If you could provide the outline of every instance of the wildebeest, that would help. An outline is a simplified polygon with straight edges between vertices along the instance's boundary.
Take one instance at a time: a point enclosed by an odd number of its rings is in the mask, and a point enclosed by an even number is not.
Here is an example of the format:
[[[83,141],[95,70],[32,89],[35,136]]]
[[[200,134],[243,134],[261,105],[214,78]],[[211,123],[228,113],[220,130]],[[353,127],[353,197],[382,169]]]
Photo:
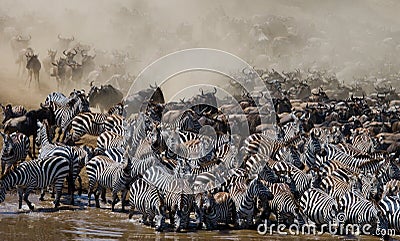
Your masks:
[[[116,104],[122,101],[123,97],[123,96],[122,92],[118,90],[111,85],[101,85],[100,87],[94,86],[91,82],[91,88],[88,94],[88,99],[91,107],[98,107],[103,112],[109,109]]]
[[[58,49],[61,50],[68,49],[71,42],[74,41],[74,36],[73,36],[70,38],[66,38],[62,37],[59,33],[58,38]]]
[[[2,108],[4,117],[2,123],[4,124],[7,120],[25,115],[27,111],[22,105],[11,106],[11,104],[6,104],[8,105],[4,106],[1,104],[0,105]]]
[[[133,113],[137,113],[141,110],[146,110],[148,102],[152,102],[154,104],[162,104],[165,102],[163,93],[160,87],[154,87],[150,85],[150,88],[136,92],[126,97],[124,101],[125,103],[125,112],[132,114]]]
[[[4,127],[4,132],[6,133],[19,132],[24,134],[28,137],[33,136],[33,142],[32,146],[33,150],[32,153],[34,157],[35,153],[35,141],[37,134],[37,120],[42,121],[46,119],[50,125],[54,125],[55,121],[54,113],[49,107],[41,106],[41,108],[37,110],[32,110],[28,112],[24,115],[16,118],[12,118],[5,122]]]
[[[41,68],[41,64],[39,60],[38,59],[38,55],[36,54],[27,54],[26,57],[27,59],[27,63],[26,68],[28,69],[28,73],[29,87],[30,85],[32,80],[32,76],[34,76],[35,80],[37,83],[38,87],[40,87],[39,82],[39,73]]]
[[[62,87],[65,83],[65,82],[72,79],[72,69],[68,64],[66,59],[62,58],[60,58],[56,63],[52,63],[52,65],[54,65],[51,75],[55,77],[57,82],[57,87],[59,91],[60,87],[61,85]]]
[[[13,52],[15,58],[16,57],[17,59],[19,51],[22,49],[26,49],[29,45],[31,38],[30,34],[29,37],[30,38],[24,38],[20,35],[16,36],[14,36],[10,41],[11,48]]]
[[[44,69],[45,69],[45,72],[51,75],[52,65],[55,61],[56,53],[57,55],[57,50],[48,49],[48,56],[42,60]]]

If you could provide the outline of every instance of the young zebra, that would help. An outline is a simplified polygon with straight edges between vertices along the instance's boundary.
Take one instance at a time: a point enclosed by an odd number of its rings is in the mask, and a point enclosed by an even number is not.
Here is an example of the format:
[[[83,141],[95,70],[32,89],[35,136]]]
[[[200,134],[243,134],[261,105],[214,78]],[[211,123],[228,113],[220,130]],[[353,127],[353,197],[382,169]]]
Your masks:
[[[255,207],[255,203],[254,199],[257,197],[261,198],[265,202],[273,199],[273,195],[267,187],[262,183],[258,177],[250,181],[249,185],[242,185],[237,183],[233,183],[233,185],[230,191],[231,198],[233,199],[235,204],[237,215],[237,221],[236,225],[240,227],[247,227],[253,224],[253,215]]]
[[[102,188],[110,188],[112,191],[112,211],[114,211],[115,204],[119,201],[118,196],[118,192],[122,191],[121,201],[122,203],[122,211],[126,210],[125,209],[125,201],[128,190],[132,180],[131,176],[132,164],[129,157],[125,162],[121,163],[114,163],[111,165],[106,167],[100,174],[97,178],[98,185],[97,190],[95,194],[96,202],[96,207],[99,207],[99,199],[98,201],[99,193]]]
[[[28,154],[32,159],[32,155],[29,151],[30,143],[29,138],[25,135],[21,133],[17,133],[15,132],[9,135],[1,132],[0,133],[3,138],[3,144],[1,152],[1,162],[2,174],[6,173],[10,167],[20,161],[24,161]]]
[[[32,211],[34,207],[28,199],[28,197],[31,191],[36,188],[44,188],[54,183],[56,189],[55,208],[59,208],[61,194],[64,180],[67,176],[69,172],[69,161],[63,157],[50,157],[45,159],[38,159],[23,163],[15,168],[14,170],[3,176],[0,182],[0,203],[5,200],[6,191],[12,187],[16,186],[18,187],[19,201],[19,209],[22,208],[22,197]],[[23,191],[21,187],[25,187]]]
[[[131,219],[134,213],[135,209],[139,211],[142,215],[142,221],[145,225],[149,225],[154,226],[157,231],[162,231],[165,225],[165,206],[162,195],[159,192],[157,188],[141,178],[140,178],[135,181],[132,184],[129,191],[129,202],[131,207],[129,214],[129,219]]]

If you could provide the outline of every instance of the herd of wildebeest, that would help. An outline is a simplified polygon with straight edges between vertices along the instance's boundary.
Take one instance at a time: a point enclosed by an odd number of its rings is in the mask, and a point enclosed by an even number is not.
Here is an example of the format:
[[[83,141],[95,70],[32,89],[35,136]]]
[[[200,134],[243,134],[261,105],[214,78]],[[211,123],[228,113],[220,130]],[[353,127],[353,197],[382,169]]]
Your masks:
[[[74,90],[68,95],[58,92],[51,92],[37,109],[27,110],[22,105],[2,105],[4,115],[2,135],[4,144],[1,151],[2,173],[0,185],[0,201],[4,201],[7,190],[17,188],[20,209],[24,200],[32,211],[35,206],[28,200],[29,192],[38,189],[42,190],[40,200],[44,200],[47,188],[55,195],[55,208],[59,207],[65,180],[67,179],[69,204],[74,205],[75,179],[81,180],[80,175],[87,175],[89,181],[88,198],[91,207],[91,195],[95,196],[95,206],[100,208],[100,200],[105,201],[108,188],[112,191],[112,212],[120,201],[124,212],[126,204],[130,206],[130,218],[136,212],[142,214],[143,223],[159,230],[177,230],[197,228],[217,229],[226,228],[255,228],[255,224],[314,225],[318,227],[337,221],[337,215],[345,215],[345,219],[340,221],[347,224],[371,225],[375,234],[388,234],[390,230],[400,231],[400,168],[399,164],[400,144],[400,119],[399,112],[400,98],[395,89],[388,84],[376,82],[375,92],[367,94],[360,84],[353,88],[346,87],[335,78],[321,71],[305,72],[299,70],[287,72],[241,69],[249,84],[254,81],[256,71],[270,92],[255,91],[234,96],[242,110],[242,114],[233,114],[228,110],[235,107],[231,98],[217,99],[217,90],[202,90],[190,99],[166,103],[161,87],[153,86],[124,97],[120,90],[111,86],[91,87],[87,94],[84,90]],[[84,134],[97,136],[96,146],[90,146],[79,141]],[[211,136],[201,131],[206,126],[211,126],[215,135]],[[109,108],[107,112],[93,112],[89,107]],[[248,136],[239,135],[242,128],[247,128]],[[77,193],[82,196],[82,182]],[[262,123],[263,118],[274,121]],[[29,153],[31,160],[24,161]]]
[[[17,189],[20,209],[24,200],[32,211],[35,206],[27,199],[32,191],[41,190],[40,201],[45,200],[47,191],[55,197],[55,208],[60,207],[60,200],[73,206],[75,196],[83,194],[81,175],[88,177],[88,209],[93,195],[96,208],[100,208],[100,201],[107,202],[107,191],[112,190],[111,211],[115,211],[115,205],[120,202],[122,211],[129,205],[129,217],[136,213],[142,214],[142,222],[158,230],[217,229],[256,229],[257,224],[276,224],[305,226],[312,225],[324,230],[327,224],[352,224],[372,227],[370,234],[387,237],[391,229],[400,232],[400,96],[396,91],[400,78],[399,74],[376,78],[367,77],[356,80],[350,87],[330,72],[313,69],[284,72],[271,69],[242,69],[239,82],[251,87],[254,81],[261,80],[267,89],[247,92],[236,81],[228,83],[235,92],[231,98],[218,99],[216,88],[211,90],[200,89],[199,93],[186,100],[165,102],[162,86],[154,86],[125,95],[134,78],[125,72],[125,64],[130,55],[116,51],[111,54],[107,64],[97,66],[95,60],[101,56],[93,54],[91,46],[79,43],[71,44],[76,38],[58,35],[58,50],[48,49],[48,55],[41,60],[30,46],[31,36],[16,35],[9,40],[20,73],[27,71],[30,83],[33,77],[39,86],[41,72],[57,80],[57,92],[51,92],[40,104],[40,108],[28,110],[23,106],[4,103],[3,109],[0,193],[0,202],[6,201],[6,191]],[[84,135],[97,136],[95,147],[81,141]],[[88,90],[77,88],[70,92],[65,91],[83,81],[87,84]],[[269,40],[258,32],[262,30],[259,25],[254,34],[260,42]],[[63,194],[65,184],[68,188],[67,196]],[[205,130],[211,126],[213,136]],[[234,113],[237,106],[237,102],[241,111]]]

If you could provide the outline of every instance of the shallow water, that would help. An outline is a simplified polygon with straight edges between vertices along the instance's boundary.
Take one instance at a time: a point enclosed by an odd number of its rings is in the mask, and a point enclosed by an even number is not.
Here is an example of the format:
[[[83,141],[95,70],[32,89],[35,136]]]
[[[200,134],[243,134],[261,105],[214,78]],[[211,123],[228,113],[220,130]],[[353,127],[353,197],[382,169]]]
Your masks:
[[[233,240],[327,240],[379,240],[379,238],[364,236],[354,237],[332,236],[326,234],[322,236],[287,236],[275,234],[263,236],[252,230],[191,231],[178,233],[174,232],[155,232],[154,229],[147,227],[139,223],[140,215],[136,215],[129,221],[127,213],[119,212],[120,206],[116,206],[117,212],[111,212],[109,204],[101,204],[102,209],[97,209],[93,207],[87,207],[87,195],[84,194],[80,197],[76,196],[76,206],[70,206],[63,203],[58,211],[53,210],[52,200],[49,195],[46,195],[46,201],[40,202],[37,194],[31,194],[30,199],[35,206],[35,211],[30,212],[27,205],[25,203],[22,209],[18,211],[18,197],[14,192],[6,196],[5,202],[0,204],[0,240],[122,240],[128,239],[133,240]]]

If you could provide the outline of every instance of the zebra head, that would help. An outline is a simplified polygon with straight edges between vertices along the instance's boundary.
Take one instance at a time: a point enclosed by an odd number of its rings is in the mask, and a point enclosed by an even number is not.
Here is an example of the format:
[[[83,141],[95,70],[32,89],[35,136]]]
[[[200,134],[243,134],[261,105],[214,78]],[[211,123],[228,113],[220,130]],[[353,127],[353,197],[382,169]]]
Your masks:
[[[13,142],[11,137],[10,136],[10,135],[0,132],[0,133],[3,138],[3,146],[1,152],[1,159],[3,160],[5,156],[9,156],[13,155],[13,151],[12,144]]]

